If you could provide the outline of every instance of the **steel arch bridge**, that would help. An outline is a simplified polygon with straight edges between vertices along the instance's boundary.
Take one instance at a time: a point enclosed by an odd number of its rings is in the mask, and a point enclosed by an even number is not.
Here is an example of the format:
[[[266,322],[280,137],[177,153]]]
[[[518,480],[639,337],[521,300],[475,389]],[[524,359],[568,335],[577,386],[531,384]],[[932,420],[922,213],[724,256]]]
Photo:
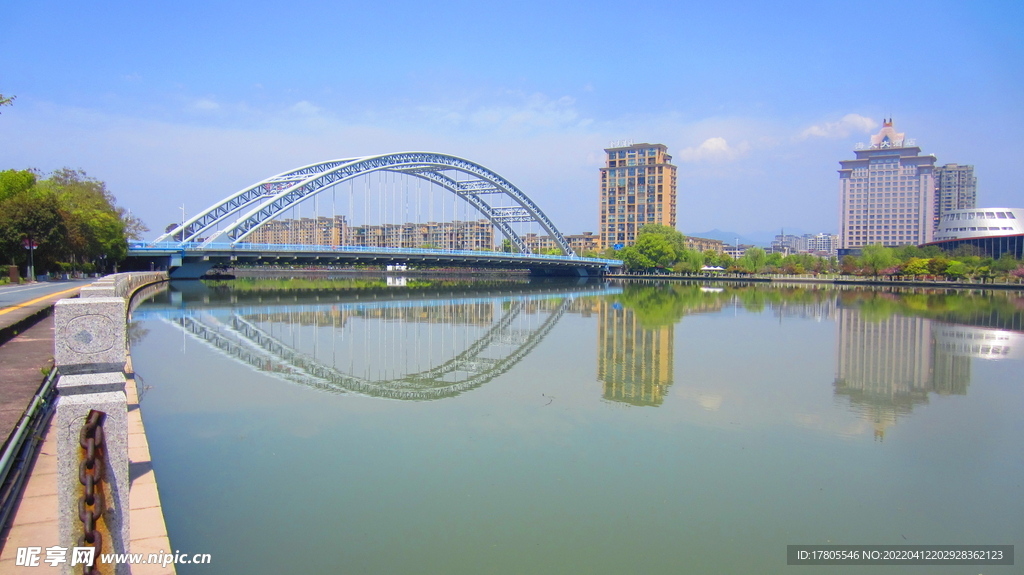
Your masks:
[[[499,174],[474,162],[454,156],[429,152],[401,152],[320,162],[285,172],[258,182],[216,203],[153,241],[151,246],[179,238],[182,244],[196,243],[201,237],[203,246],[221,242],[240,243],[255,230],[288,208],[340,183],[375,172],[383,171],[404,174],[423,179],[452,193],[475,208],[523,254],[532,253],[526,243],[508,224],[515,222],[533,222],[539,224],[567,256],[576,257],[575,252],[547,216],[525,193]],[[515,206],[498,207],[485,198],[491,195],[506,196]],[[468,180],[459,180],[448,172],[469,176]]]

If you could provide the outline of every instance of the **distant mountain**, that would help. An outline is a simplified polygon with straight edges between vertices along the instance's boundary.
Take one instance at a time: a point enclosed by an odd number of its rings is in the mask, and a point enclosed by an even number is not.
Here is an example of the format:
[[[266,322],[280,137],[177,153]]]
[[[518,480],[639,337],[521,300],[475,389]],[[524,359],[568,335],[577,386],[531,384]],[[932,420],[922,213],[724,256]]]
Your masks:
[[[737,242],[741,244],[766,245],[765,246],[769,245],[774,236],[770,237],[768,242],[764,244],[734,232],[715,229],[714,230],[702,232],[684,232],[684,235],[702,238],[713,239],[722,241],[727,244],[734,246]]]
[[[685,233],[683,235],[712,239],[720,240],[727,244],[734,245],[738,242],[741,244],[755,245],[765,247],[769,247],[776,236],[783,232],[781,228],[777,230],[767,231],[756,231],[741,235],[735,232],[718,230],[718,229],[702,232]],[[788,228],[784,228],[786,235],[793,235],[800,236],[810,232],[804,230],[799,228]]]
[[[765,231],[759,231],[748,233],[747,237],[751,239],[756,245],[769,246],[776,236],[782,233],[782,229],[775,229],[777,230]],[[799,236],[810,232],[797,228],[792,228],[786,227],[784,229],[786,235],[794,235]]]

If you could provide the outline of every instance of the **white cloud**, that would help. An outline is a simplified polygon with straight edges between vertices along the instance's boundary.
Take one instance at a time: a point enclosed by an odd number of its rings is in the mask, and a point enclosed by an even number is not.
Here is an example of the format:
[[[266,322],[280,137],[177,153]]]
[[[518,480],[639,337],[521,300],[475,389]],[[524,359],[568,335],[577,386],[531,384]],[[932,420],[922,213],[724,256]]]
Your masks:
[[[847,137],[852,133],[856,132],[861,133],[869,133],[879,126],[876,121],[870,118],[851,113],[846,115],[839,122],[828,122],[809,127],[802,131],[799,137],[803,139],[811,137],[842,138]]]
[[[731,146],[724,137],[713,137],[707,139],[697,147],[690,147],[682,150],[674,156],[682,162],[728,161],[736,159],[744,155],[749,151],[750,147],[746,141],[741,141],[737,146]]]
[[[220,109],[220,104],[213,100],[209,98],[201,98],[193,103],[192,106],[193,109],[205,111],[212,111]]]
[[[477,97],[466,98],[442,105],[420,106],[415,110],[418,115],[443,125],[466,128],[476,131],[484,130],[506,132],[513,131],[517,132],[559,129],[577,127],[584,127],[592,123],[592,119],[582,118],[575,107],[575,99],[568,96],[553,99],[544,94],[536,93],[527,95],[519,92],[506,92],[495,98],[489,98],[490,102],[483,104],[476,104]]]
[[[305,100],[298,102],[290,107],[287,111],[302,115],[311,116],[320,114],[323,110],[321,108]]]

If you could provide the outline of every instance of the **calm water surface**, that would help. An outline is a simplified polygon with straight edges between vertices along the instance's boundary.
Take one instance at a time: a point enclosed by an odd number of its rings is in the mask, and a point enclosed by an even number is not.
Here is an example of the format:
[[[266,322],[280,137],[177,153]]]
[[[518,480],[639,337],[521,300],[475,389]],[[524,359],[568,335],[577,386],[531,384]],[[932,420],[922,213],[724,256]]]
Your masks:
[[[786,567],[786,544],[1013,544],[1024,553],[1024,324],[1022,293],[950,293],[664,284],[485,282],[321,279],[175,283],[137,308],[130,332],[134,365],[145,386],[141,404],[171,540],[176,551],[213,554],[212,566],[178,566],[179,573],[511,574],[734,573],[1020,573],[1014,567]]]

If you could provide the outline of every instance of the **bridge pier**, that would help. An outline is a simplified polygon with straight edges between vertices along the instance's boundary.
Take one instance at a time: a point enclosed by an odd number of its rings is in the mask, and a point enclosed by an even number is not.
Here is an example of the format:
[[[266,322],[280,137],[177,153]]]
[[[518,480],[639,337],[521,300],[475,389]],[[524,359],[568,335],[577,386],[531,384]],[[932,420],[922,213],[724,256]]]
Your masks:
[[[183,261],[179,267],[172,268],[169,272],[170,279],[198,279],[211,269],[216,262],[199,260],[201,261]]]
[[[563,268],[530,268],[530,275],[533,277],[579,277],[583,278],[592,277],[598,277],[604,274],[597,270],[589,269],[581,267],[567,267]]]

